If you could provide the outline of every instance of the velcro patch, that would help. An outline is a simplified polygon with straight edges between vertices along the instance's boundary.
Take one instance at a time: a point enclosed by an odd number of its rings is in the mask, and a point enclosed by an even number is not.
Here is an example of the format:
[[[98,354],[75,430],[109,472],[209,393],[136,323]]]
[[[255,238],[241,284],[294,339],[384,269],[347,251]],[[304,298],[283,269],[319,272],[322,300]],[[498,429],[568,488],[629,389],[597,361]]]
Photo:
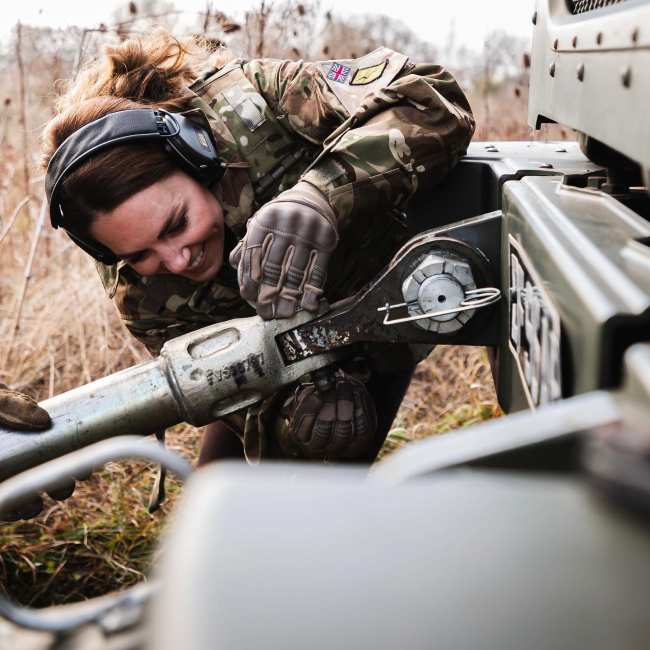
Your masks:
[[[351,71],[351,68],[340,63],[336,62],[332,63],[328,72],[327,77],[329,80],[344,84],[347,83],[348,78]]]
[[[318,62],[318,67],[326,84],[350,114],[356,110],[365,96],[376,91],[380,88],[389,85],[404,68],[408,61],[408,57],[385,47],[381,47],[360,58],[334,61],[330,60]]]
[[[350,82],[350,85],[366,85],[371,83],[380,77],[383,73],[388,63],[387,59],[382,62],[375,65],[357,69]]]

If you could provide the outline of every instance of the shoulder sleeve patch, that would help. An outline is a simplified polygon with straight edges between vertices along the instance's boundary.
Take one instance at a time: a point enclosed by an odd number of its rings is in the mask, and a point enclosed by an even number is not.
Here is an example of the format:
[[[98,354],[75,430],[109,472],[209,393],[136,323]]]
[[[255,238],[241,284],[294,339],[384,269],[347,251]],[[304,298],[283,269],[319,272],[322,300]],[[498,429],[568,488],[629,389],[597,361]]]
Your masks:
[[[407,56],[385,47],[381,47],[366,55],[357,59],[321,61],[317,64],[322,75],[330,89],[349,112],[354,112],[364,96],[391,83],[408,62]]]
[[[350,81],[350,85],[367,85],[378,79],[382,75],[388,64],[388,60],[386,59],[381,63],[371,66],[357,69]]]

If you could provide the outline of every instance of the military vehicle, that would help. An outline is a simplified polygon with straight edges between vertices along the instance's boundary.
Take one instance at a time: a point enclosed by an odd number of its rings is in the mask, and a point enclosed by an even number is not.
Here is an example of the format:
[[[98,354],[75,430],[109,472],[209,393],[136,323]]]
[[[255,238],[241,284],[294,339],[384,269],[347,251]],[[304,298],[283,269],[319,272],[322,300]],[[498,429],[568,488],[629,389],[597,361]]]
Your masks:
[[[113,435],[148,433],[184,420],[198,425],[252,403],[303,374],[327,366],[360,345],[378,349],[407,341],[425,352],[434,345],[461,344],[489,346],[499,401],[508,416],[448,435],[410,445],[369,473],[358,468],[269,465],[252,472],[228,463],[210,467],[192,476],[164,545],[164,558],[151,583],[84,604],[34,611],[0,600],[0,641],[13,647],[118,648],[453,648],[647,648],[650,644],[650,465],[650,117],[645,108],[650,89],[650,2],[646,0],[538,0],[534,16],[529,122],[534,128],[553,121],[577,129],[578,142],[475,142],[442,187],[410,206],[406,221],[414,236],[368,289],[319,317],[265,323],[256,318],[212,326],[169,342],[158,359],[45,401],[55,426],[45,434],[0,433],[0,510],[9,510],[23,499],[113,458],[147,457],[187,478],[189,467],[155,443]]]

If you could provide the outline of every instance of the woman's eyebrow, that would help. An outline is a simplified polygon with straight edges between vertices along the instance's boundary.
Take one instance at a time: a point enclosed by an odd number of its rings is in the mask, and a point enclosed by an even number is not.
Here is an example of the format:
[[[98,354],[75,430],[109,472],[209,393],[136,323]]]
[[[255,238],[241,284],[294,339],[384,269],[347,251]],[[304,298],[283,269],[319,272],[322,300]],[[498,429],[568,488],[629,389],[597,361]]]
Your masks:
[[[184,211],[184,204],[176,204],[166,219],[158,235],[157,239],[160,240],[164,238],[164,237],[172,226],[180,217]]]

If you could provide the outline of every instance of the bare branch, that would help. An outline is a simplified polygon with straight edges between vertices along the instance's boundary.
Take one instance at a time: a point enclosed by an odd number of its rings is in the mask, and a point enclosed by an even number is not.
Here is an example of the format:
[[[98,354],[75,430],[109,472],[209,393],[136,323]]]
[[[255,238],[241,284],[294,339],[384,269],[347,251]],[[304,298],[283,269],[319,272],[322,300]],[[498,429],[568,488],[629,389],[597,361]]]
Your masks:
[[[18,204],[10,217],[7,225],[0,235],[0,246],[13,226],[16,220],[18,215],[24,206],[27,205],[31,197],[27,194]]]
[[[16,57],[19,74],[20,119],[20,124],[22,132],[23,148],[23,170],[25,191],[29,192],[30,173],[29,172],[29,141],[28,134],[26,98],[26,82],[24,65],[22,55],[22,24],[18,21],[16,29],[17,30],[16,47]]]
[[[10,338],[6,356],[3,366],[7,368],[16,335],[20,327],[20,320],[28,286],[32,276],[32,270],[37,248],[44,224],[46,215],[48,211],[48,204],[46,198],[43,198],[33,237],[28,259],[24,270],[23,281],[14,312],[14,322],[10,334]]]

